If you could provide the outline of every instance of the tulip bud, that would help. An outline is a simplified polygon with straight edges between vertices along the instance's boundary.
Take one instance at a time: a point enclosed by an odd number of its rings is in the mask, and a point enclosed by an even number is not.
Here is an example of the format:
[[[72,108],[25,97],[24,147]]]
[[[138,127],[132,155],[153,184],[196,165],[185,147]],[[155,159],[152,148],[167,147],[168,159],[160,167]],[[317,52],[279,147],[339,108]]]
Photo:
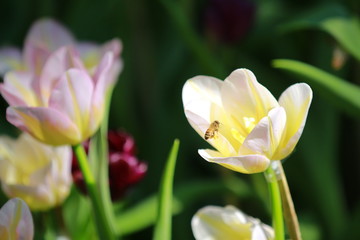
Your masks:
[[[145,176],[147,169],[147,164],[139,161],[135,155],[136,151],[135,141],[130,135],[122,131],[108,131],[109,161],[109,184],[112,201],[120,200],[131,186],[137,183]],[[74,182],[79,189],[85,194],[86,190],[82,174],[76,161],[75,156],[73,156],[72,173]],[[88,152],[89,141],[84,143],[85,148]]]

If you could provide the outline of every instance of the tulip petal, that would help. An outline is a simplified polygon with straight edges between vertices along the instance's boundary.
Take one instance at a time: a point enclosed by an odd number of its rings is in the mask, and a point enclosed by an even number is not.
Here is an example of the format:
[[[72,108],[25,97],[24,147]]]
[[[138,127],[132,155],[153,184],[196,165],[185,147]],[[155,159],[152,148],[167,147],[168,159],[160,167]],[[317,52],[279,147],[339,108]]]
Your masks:
[[[72,48],[66,47],[62,47],[50,55],[44,66],[43,70],[39,79],[38,88],[39,86],[38,92],[39,91],[41,95],[43,100],[44,106],[47,106],[49,98],[50,98],[51,92],[59,79],[60,79],[64,72],[72,68],[77,68],[81,70],[85,70],[80,58],[77,54]]]
[[[262,155],[255,155],[257,154],[249,155],[237,156],[225,157],[220,153],[216,151],[208,149],[200,149],[198,152],[204,159],[210,162],[216,163],[234,171],[248,174],[262,172],[266,170],[270,164],[270,160],[266,157]]]
[[[7,72],[13,70],[23,70],[24,67],[22,62],[20,50],[14,47],[5,47],[0,49],[0,76],[5,74]]]
[[[0,227],[7,229],[7,234],[10,239],[33,240],[34,231],[33,220],[30,211],[28,207],[24,201],[18,198],[15,198],[10,200],[1,208],[0,213]],[[1,239],[7,239],[6,237]]]
[[[274,239],[274,232],[271,227],[261,223],[259,220],[246,215],[243,212],[232,206],[221,207],[213,206],[206,206],[197,211],[197,212],[192,219],[191,224],[193,233],[196,240],[237,240],[241,239],[256,240],[269,240]]]
[[[36,71],[36,69],[41,71],[42,66],[44,65],[51,53],[63,46],[74,44],[74,40],[72,36],[69,31],[57,22],[51,19],[41,19],[36,22],[29,31],[25,41],[24,50],[24,56],[26,64],[33,70]]]
[[[93,77],[93,79],[95,86],[93,95],[92,100],[92,105],[91,109],[92,109],[90,120],[90,126],[99,126],[101,120],[104,113],[104,107],[106,96],[108,92],[110,85],[109,77],[110,72],[114,59],[112,52],[108,52],[102,59],[97,68]]]
[[[35,106],[38,104],[38,100],[33,89],[32,83],[33,78],[30,73],[20,72],[8,72],[4,78],[4,83],[0,85],[0,91],[2,95],[8,103],[9,105],[22,106]]]
[[[45,142],[52,145],[78,144],[82,140],[80,133],[74,124],[70,120],[67,116],[56,110],[55,109],[39,107],[8,107],[6,116],[8,121],[20,129],[29,133],[40,141]]]
[[[100,58],[100,50],[98,45],[94,43],[90,42],[81,42],[76,44],[76,48],[86,68],[90,73],[92,75],[95,69],[94,69],[98,63]]]
[[[95,130],[89,126],[91,106],[92,100],[92,96],[94,88],[92,80],[85,71],[77,69],[70,69],[64,73],[54,88],[51,96],[49,102],[49,107],[57,110],[69,118],[77,127],[82,135],[82,139],[85,139],[89,137],[91,133]]]
[[[191,224],[194,236],[196,240],[203,240],[207,239],[216,240],[229,240],[250,239],[252,234],[251,230],[252,224],[246,222],[244,214],[235,208],[230,206],[225,208],[213,206],[206,206],[197,212],[192,219]]]
[[[209,143],[225,155],[232,155],[237,154],[235,150],[240,146],[238,141],[234,141],[230,142],[230,140],[234,140],[231,133],[229,120],[222,106],[220,95],[220,90],[223,82],[215,78],[204,76],[197,76],[187,81],[183,87],[182,96],[185,114],[190,124],[201,137],[203,138],[211,123],[216,120],[220,122],[219,133],[217,138],[210,139]]]
[[[312,99],[312,90],[307,84],[303,83],[299,83],[291,86],[282,93],[279,100],[279,104],[285,109],[286,113],[287,121],[285,133],[281,142],[281,147],[280,145],[279,150],[274,158],[280,160],[288,156],[292,152],[300,137],[303,131],[306,121],[308,112]]]
[[[273,108],[279,106],[276,100],[273,96],[265,87],[258,83],[254,74],[250,70],[244,69],[237,69],[230,74],[225,80],[221,90],[221,94],[223,105],[227,113],[231,114],[231,119],[237,123],[231,125],[237,125],[242,127],[236,130],[243,136],[247,136],[255,125],[253,125],[266,115]]]
[[[109,41],[102,45],[101,50],[100,50],[103,56],[104,55],[108,52],[112,52],[113,53],[115,58],[119,56],[122,50],[122,42],[118,39],[116,38]]]
[[[261,120],[246,138],[243,144],[240,149],[239,153],[240,155],[257,154],[265,155],[271,160],[273,156],[279,145],[281,139],[286,125],[286,115],[285,111],[282,107],[278,107],[271,110],[268,115]]]

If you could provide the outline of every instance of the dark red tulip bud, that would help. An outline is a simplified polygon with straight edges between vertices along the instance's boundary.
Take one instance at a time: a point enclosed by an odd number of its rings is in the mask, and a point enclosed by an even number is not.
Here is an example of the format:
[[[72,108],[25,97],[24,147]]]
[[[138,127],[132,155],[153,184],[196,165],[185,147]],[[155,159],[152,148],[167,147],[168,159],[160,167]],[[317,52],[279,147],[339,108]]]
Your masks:
[[[135,155],[136,151],[135,141],[130,135],[122,131],[109,131],[108,134],[109,158],[109,186],[112,200],[115,201],[122,198],[130,187],[138,182],[145,176],[147,169],[147,164],[139,161]],[[84,193],[86,192],[86,188],[81,171],[80,170],[74,155],[73,159],[72,174],[75,185]],[[83,143],[87,152],[89,143],[89,141]]]

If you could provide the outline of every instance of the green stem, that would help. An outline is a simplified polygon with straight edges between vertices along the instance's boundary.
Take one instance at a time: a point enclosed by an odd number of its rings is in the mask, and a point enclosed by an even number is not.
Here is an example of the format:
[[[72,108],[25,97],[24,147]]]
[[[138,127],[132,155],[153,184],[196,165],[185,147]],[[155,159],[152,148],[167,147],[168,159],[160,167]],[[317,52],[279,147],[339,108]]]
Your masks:
[[[97,191],[95,179],[92,173],[88,162],[86,153],[83,146],[80,144],[77,145],[73,146],[73,149],[82,172],[87,189],[89,195],[91,200],[94,212],[96,225],[101,240],[102,239],[112,240],[116,238],[115,237],[114,232],[110,224],[111,223],[104,211],[104,207]]]
[[[284,227],[283,216],[281,199],[280,190],[278,185],[278,181],[276,177],[276,175],[271,165],[266,171],[265,173],[267,178],[268,185],[270,190],[270,194],[272,207],[272,216],[273,226],[275,233],[275,240],[284,240]]]

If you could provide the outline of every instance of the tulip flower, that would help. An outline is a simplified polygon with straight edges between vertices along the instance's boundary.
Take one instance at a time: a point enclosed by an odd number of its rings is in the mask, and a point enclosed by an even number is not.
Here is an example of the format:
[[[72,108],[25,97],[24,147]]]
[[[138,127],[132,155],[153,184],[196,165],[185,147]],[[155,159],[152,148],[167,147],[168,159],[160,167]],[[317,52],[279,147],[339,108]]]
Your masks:
[[[142,180],[146,173],[147,169],[147,164],[138,160],[136,156],[135,141],[130,135],[123,131],[109,131],[108,134],[109,158],[109,186],[112,200],[116,201],[121,199],[129,188]],[[73,155],[72,170],[73,180],[76,185],[82,192],[86,192],[83,176],[79,168],[78,163]],[[85,142],[85,149],[88,149],[89,142]]]
[[[23,200],[17,198],[13,198],[8,201],[0,210],[0,239],[5,240],[32,240],[34,235],[34,228],[32,216],[28,207]]]
[[[261,240],[270,240],[274,239],[274,232],[272,228],[267,225],[261,223],[259,220],[246,215],[235,207],[231,206],[222,207],[212,206],[206,206],[197,212],[192,219],[191,224],[193,233],[196,240]]]
[[[283,92],[278,102],[265,87],[258,83],[253,73],[246,69],[236,69],[223,81],[209,76],[198,76],[188,80],[183,87],[182,96],[185,114],[190,124],[200,136],[204,138],[206,132],[214,134],[207,141],[217,150],[203,149],[199,150],[199,154],[207,161],[217,163],[229,169],[243,173],[255,173],[265,171],[272,160],[281,160],[287,157],[294,149],[303,131],[312,97],[312,90],[307,84],[301,83],[293,85]],[[215,123],[220,123],[214,128]]]
[[[45,210],[61,204],[69,194],[72,182],[71,173],[71,148],[68,146],[54,147],[40,143],[24,132],[19,138],[15,140],[8,137],[0,137],[0,179],[2,183],[2,189],[8,197],[18,197],[23,199],[29,206],[33,210]]]
[[[62,47],[53,53],[47,60],[39,77],[35,77],[29,73],[23,72],[8,72],[5,76],[4,84],[0,84],[0,90],[2,95],[10,106],[7,110],[7,120],[20,129],[29,133],[38,140],[50,145],[74,145],[80,143],[90,137],[98,128],[104,113],[105,95],[110,84],[109,77],[112,74],[111,69],[113,62],[113,55],[110,51],[105,55],[96,69],[93,78],[88,74],[76,52],[72,49],[68,47]]]
[[[63,26],[54,20],[45,18],[37,21],[33,24],[28,33],[25,40],[23,54],[21,54],[20,50],[13,47],[5,47],[0,50],[0,75],[4,75],[7,71],[25,71],[35,76],[39,76],[49,56],[58,49],[65,46],[70,46],[80,53],[80,57],[89,73],[91,75],[95,74],[96,67],[107,52],[111,52],[114,57],[114,62],[111,67],[111,73],[108,81],[114,84],[122,67],[122,63],[120,59],[118,59],[122,49],[122,45],[119,39],[114,39],[101,46],[88,42],[76,42],[75,39],[69,31]]]

